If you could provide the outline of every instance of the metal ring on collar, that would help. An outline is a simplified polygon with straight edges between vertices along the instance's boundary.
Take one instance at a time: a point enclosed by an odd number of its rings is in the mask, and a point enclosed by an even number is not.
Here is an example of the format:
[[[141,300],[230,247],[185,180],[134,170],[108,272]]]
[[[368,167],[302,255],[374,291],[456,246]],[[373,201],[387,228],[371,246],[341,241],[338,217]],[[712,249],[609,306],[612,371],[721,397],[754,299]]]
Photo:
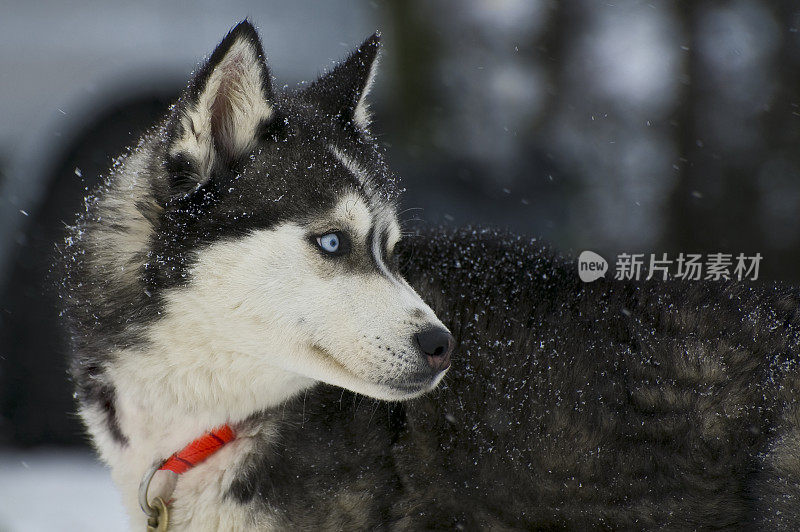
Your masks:
[[[148,492],[149,486],[155,474],[165,462],[162,460],[155,463],[150,467],[143,477],[139,485],[138,496],[140,506],[144,513],[150,518],[157,518],[159,513],[157,508],[150,505],[148,498]]]

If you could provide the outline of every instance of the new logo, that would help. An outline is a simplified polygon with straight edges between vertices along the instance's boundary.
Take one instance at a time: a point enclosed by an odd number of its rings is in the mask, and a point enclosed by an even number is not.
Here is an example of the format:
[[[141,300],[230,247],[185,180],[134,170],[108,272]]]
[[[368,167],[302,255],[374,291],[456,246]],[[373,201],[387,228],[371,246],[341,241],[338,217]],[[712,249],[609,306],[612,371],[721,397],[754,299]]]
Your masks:
[[[583,282],[592,282],[604,276],[608,269],[608,263],[603,257],[596,253],[588,250],[583,252],[579,255],[578,262],[578,271],[580,278]]]

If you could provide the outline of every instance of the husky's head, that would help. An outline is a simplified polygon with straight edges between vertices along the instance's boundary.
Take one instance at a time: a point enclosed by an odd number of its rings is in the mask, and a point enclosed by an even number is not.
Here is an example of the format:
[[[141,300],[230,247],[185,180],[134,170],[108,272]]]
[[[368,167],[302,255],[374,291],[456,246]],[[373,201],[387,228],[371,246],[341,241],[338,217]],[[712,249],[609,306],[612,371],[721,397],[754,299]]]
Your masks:
[[[194,76],[164,125],[149,142],[155,147],[142,146],[125,160],[126,169],[99,194],[87,247],[123,285],[130,274],[151,300],[159,300],[158,316],[144,331],[150,352],[181,351],[180,359],[169,359],[169,367],[180,375],[195,372],[226,394],[225,386],[271,386],[259,377],[278,370],[308,380],[323,381],[381,399],[409,398],[434,388],[447,369],[454,340],[448,331],[399,273],[393,250],[402,233],[396,216],[396,184],[368,130],[369,116],[365,99],[375,70],[379,39],[375,34],[339,65],[308,86],[288,93],[274,90],[257,33],[247,21],[232,30]]]

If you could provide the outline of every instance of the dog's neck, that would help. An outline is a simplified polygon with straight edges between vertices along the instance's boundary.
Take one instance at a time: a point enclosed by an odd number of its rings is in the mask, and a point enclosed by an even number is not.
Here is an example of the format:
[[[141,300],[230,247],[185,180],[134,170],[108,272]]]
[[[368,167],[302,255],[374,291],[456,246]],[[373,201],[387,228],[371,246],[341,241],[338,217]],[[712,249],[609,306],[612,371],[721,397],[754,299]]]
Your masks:
[[[207,353],[209,358],[216,356],[220,365],[227,367],[225,372],[211,367],[206,371],[196,368],[183,368],[168,354],[147,353],[124,357],[109,370],[115,389],[115,404],[120,430],[130,446],[148,452],[154,459],[167,457],[173,452],[209,429],[228,423],[235,424],[257,412],[275,407],[313,384],[314,380],[277,368],[263,368],[257,375],[235,372],[235,362],[217,353]]]
[[[215,351],[201,354],[210,362],[207,372],[181,366],[180,362],[186,358],[178,344],[173,344],[169,350],[127,353],[108,369],[108,375],[114,386],[114,403],[116,419],[123,441],[110,430],[106,412],[94,411],[87,406],[82,411],[103,459],[112,467],[112,476],[123,493],[123,498],[130,514],[136,519],[140,513],[137,501],[138,485],[146,471],[157,461],[165,459],[211,429],[226,424],[236,427],[258,412],[276,407],[314,384],[314,380],[276,368],[267,367],[256,375],[237,372],[236,357],[242,354]],[[238,451],[232,449],[221,452],[218,461],[231,461]],[[201,348],[193,346],[195,361]],[[242,445],[233,446],[241,453]]]
[[[169,299],[162,312],[162,317],[150,327],[147,342],[125,353],[115,353],[106,372],[115,392],[115,405],[120,431],[128,441],[128,447],[146,456],[148,461],[165,458],[208,430],[226,423],[235,424],[258,412],[275,407],[314,384],[314,380],[269,364],[264,352],[270,354],[273,360],[290,360],[297,357],[287,346],[293,344],[281,336],[280,330],[266,331],[257,345],[250,345],[214,314],[203,310],[211,307],[200,290],[196,289],[184,297]],[[270,323],[260,323],[259,328],[270,329]]]

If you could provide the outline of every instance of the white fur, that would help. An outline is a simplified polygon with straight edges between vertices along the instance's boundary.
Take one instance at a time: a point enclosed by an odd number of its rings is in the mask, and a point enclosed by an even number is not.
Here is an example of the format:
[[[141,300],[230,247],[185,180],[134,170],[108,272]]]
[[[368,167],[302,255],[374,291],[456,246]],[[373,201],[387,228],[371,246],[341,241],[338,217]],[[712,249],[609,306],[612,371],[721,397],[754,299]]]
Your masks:
[[[360,166],[356,161],[333,144],[329,144],[328,148],[331,152],[349,172],[355,176],[361,183],[366,185],[370,183],[370,177],[367,171]]]
[[[136,205],[147,204],[152,211],[157,212],[162,209],[152,197],[149,183],[140,177],[146,173],[145,167],[149,153],[145,150],[137,150],[114,164],[115,169],[124,167],[124,171],[113,171],[106,191],[99,196],[99,213],[113,218],[116,225],[126,227],[122,231],[109,224],[98,224],[89,234],[89,244],[92,248],[90,267],[102,269],[100,276],[105,277],[110,276],[120,283],[131,284],[138,280],[140,255],[146,251],[153,228]]]
[[[369,193],[374,193],[374,189],[371,176],[357,161],[341,150],[336,146],[332,144],[328,145],[329,150],[344,167],[353,175],[354,175]]]
[[[387,247],[391,251],[401,236],[401,232],[393,206],[385,203],[376,203],[371,206],[374,216],[376,229],[378,233],[384,230],[388,231]],[[362,183],[367,190],[372,190],[370,175],[360,164],[336,146],[331,144],[328,148],[341,164]],[[380,241],[375,239],[371,252],[381,272],[395,283],[408,285],[391,273],[383,262],[380,247]]]
[[[383,205],[374,209],[384,215],[377,217],[382,223],[376,223],[376,232],[379,234],[385,231],[388,235],[387,244],[387,249],[391,251],[396,243],[400,239],[401,233],[393,207]],[[391,272],[383,261],[383,257],[380,239],[374,238],[371,252],[376,263],[382,274],[397,284],[410,289],[405,281]]]
[[[353,122],[362,130],[367,130],[371,122],[371,115],[367,98],[374,82],[379,60],[379,56],[376,56],[371,65],[367,80],[364,88],[360,95],[354,111]]]

